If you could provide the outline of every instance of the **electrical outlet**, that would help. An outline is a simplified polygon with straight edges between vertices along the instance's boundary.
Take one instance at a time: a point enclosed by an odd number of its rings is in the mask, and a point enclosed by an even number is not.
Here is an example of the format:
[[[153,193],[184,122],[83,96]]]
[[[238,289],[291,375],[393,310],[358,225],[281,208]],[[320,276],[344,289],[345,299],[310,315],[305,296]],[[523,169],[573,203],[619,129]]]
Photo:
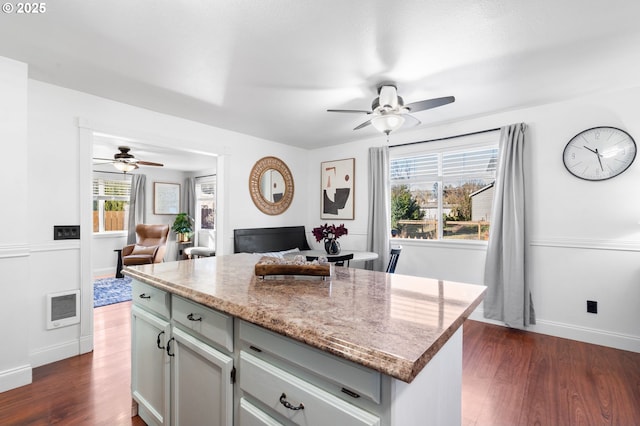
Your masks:
[[[595,301],[587,300],[587,312],[590,313],[597,314],[598,312],[598,308],[597,303],[599,302]]]
[[[72,225],[70,226],[54,226],[54,240],[80,239],[80,225]]]

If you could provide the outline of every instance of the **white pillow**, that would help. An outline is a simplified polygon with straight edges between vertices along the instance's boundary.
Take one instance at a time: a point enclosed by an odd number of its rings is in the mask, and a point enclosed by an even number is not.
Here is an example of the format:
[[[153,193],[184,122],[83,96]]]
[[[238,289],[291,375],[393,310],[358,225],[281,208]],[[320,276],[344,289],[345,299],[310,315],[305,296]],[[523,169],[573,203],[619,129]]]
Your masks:
[[[300,252],[299,248],[295,248],[291,249],[277,252],[255,253],[253,254],[259,254],[266,257],[283,258],[285,254]]]

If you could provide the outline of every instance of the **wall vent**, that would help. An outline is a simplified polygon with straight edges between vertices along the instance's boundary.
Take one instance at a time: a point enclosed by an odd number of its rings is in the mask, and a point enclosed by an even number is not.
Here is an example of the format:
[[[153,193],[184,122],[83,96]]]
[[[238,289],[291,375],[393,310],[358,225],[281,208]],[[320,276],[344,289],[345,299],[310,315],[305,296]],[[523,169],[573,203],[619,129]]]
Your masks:
[[[80,303],[80,290],[72,290],[58,293],[52,293],[47,295],[47,304],[46,329],[53,329],[67,326],[79,323],[80,321],[79,309]]]

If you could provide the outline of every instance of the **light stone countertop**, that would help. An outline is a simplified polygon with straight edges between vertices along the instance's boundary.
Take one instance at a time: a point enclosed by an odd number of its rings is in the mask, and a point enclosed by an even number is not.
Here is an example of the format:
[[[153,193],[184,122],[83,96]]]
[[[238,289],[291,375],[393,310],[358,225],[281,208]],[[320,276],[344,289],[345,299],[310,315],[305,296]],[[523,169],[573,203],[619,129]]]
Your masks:
[[[333,276],[326,280],[316,277],[268,277],[264,279],[254,276],[254,266],[262,256],[250,254],[236,254],[130,267],[124,267],[124,274],[156,287],[220,311],[406,382],[410,383],[466,319],[481,301],[486,290],[484,286],[370,271],[361,269],[337,267]]]

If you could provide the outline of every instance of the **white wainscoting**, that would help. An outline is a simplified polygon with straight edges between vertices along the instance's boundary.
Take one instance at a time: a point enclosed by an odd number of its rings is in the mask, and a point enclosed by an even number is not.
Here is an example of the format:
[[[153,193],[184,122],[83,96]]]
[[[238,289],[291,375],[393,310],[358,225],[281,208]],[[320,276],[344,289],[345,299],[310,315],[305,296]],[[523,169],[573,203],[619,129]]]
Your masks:
[[[530,282],[537,323],[527,328],[528,331],[636,352],[640,352],[640,337],[638,325],[640,321],[640,241],[626,240],[571,238],[539,238],[531,238],[528,249],[527,262],[527,275]],[[484,318],[482,304],[471,314],[470,319],[501,325],[505,324]],[[598,314],[586,313],[586,300],[598,301]]]

